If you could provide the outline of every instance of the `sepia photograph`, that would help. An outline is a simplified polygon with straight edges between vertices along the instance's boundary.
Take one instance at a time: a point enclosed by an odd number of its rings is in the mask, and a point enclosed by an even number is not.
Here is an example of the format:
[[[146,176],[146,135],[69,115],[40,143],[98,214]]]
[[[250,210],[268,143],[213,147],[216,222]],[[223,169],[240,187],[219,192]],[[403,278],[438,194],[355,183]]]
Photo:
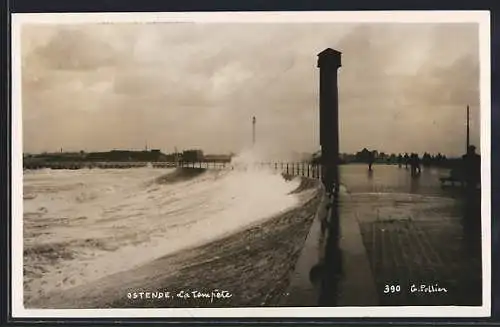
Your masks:
[[[99,316],[106,310],[108,316],[319,316],[323,317],[412,316],[488,316],[490,308],[489,79],[489,13],[482,12],[345,13],[285,13],[53,14],[14,15],[12,43],[13,99],[12,114],[13,192],[13,309],[18,315]]]

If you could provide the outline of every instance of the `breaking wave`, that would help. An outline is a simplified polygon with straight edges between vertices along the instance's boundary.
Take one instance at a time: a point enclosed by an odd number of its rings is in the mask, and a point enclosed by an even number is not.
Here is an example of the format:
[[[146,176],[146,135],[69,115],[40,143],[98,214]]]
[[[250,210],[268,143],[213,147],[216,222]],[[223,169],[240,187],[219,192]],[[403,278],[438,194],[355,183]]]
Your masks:
[[[117,272],[129,270],[161,257],[189,248],[205,244],[242,230],[301,205],[312,193],[313,184],[301,179],[286,180],[281,175],[270,170],[252,168],[253,164],[245,165],[245,159],[237,158],[232,163],[235,170],[175,169],[156,169],[151,167],[128,169],[43,170],[26,172],[24,176],[24,253],[25,301],[55,291],[69,289]]]

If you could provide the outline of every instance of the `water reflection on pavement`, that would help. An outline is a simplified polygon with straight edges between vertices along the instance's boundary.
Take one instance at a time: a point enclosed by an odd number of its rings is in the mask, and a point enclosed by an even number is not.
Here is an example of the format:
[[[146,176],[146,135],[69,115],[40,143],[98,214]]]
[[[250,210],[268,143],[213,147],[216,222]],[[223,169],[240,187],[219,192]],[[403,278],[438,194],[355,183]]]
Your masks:
[[[447,170],[435,168],[424,168],[420,175],[412,177],[409,169],[386,165],[376,165],[371,172],[366,165],[346,165],[340,167],[341,184],[345,186],[346,192],[340,196],[338,213],[342,221],[357,220],[374,281],[379,305],[481,305],[482,288],[481,271],[481,232],[480,191],[476,190],[468,192],[461,188],[451,188],[441,187],[439,178],[448,174]],[[342,238],[354,237],[347,228],[342,229],[341,223]],[[348,268],[344,267],[343,275],[349,274]],[[323,289],[323,293],[331,293],[332,290]]]

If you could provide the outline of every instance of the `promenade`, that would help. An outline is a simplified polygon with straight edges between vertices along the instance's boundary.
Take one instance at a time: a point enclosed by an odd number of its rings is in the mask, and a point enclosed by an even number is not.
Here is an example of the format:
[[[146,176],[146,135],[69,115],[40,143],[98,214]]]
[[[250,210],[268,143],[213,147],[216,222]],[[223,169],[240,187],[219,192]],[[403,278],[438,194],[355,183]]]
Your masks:
[[[447,171],[433,168],[425,169],[419,177],[412,178],[409,171],[403,167],[378,165],[369,173],[366,165],[346,165],[339,168],[342,187],[336,214],[330,210],[330,214],[339,216],[340,235],[337,243],[329,241],[321,222],[315,222],[306,241],[306,245],[297,265],[297,270],[308,271],[304,266],[309,266],[309,274],[296,274],[290,287],[286,305],[365,306],[436,305],[481,305],[481,283],[480,192],[466,195],[458,188],[441,188],[439,176],[447,175]],[[315,265],[313,258],[320,258]]]

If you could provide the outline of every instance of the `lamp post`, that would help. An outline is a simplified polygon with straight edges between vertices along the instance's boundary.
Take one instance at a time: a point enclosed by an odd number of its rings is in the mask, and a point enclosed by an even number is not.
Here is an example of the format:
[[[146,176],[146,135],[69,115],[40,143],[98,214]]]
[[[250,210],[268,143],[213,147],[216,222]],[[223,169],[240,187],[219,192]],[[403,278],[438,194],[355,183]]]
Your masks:
[[[252,144],[254,147],[256,140],[256,118],[257,117],[253,116],[252,121]]]
[[[470,144],[470,109],[468,104],[467,107],[467,115],[466,132],[466,153],[468,153],[468,151]]]

